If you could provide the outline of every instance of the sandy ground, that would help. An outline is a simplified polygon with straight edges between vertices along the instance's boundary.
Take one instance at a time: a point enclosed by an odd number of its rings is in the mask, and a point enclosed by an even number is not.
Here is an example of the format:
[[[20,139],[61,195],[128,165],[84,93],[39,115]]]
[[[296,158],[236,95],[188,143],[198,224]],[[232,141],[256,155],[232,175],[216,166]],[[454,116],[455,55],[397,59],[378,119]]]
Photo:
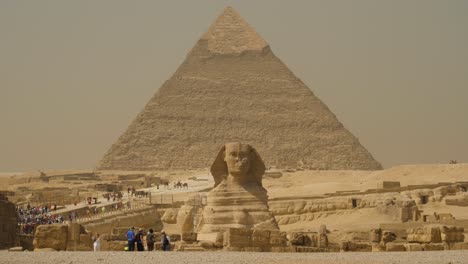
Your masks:
[[[269,198],[295,196],[303,196],[320,195],[326,193],[332,193],[338,191],[344,191],[355,190],[364,191],[370,189],[381,188],[382,181],[399,181],[402,186],[428,184],[435,184],[441,182],[447,182],[468,181],[468,164],[425,164],[405,165],[393,167],[385,170],[374,171],[299,171],[292,173],[283,173],[282,177],[278,179],[273,179],[266,177],[263,178],[263,185],[268,189]]]
[[[67,264],[78,263],[123,264],[132,263],[179,263],[202,264],[216,263],[231,264],[261,264],[265,263],[284,264],[300,263],[323,264],[354,264],[359,263],[368,264],[395,264],[399,263],[410,264],[416,264],[420,263],[429,264],[464,264],[468,263],[468,251],[443,251],[421,252],[386,252],[364,253],[349,252],[345,253],[262,253],[240,252],[144,252],[140,253],[120,252],[9,252],[4,251],[0,253],[0,263],[5,264],[35,263],[40,264],[63,263]]]
[[[382,181],[399,181],[401,186],[425,184],[432,184],[442,182],[468,181],[468,163],[463,164],[425,164],[403,165],[377,171],[326,171],[314,170],[298,171],[290,173],[283,171],[283,177],[276,178],[263,177],[263,185],[268,190],[270,198],[280,197],[320,195],[340,191],[358,190],[363,191],[370,189],[381,188]],[[103,179],[100,183],[106,182],[107,175],[117,174],[119,175],[126,174],[145,173],[161,177],[170,180],[172,183],[176,181],[189,182],[190,190],[173,189],[169,191],[163,189],[150,188],[153,193],[177,193],[198,191],[213,186],[213,180],[208,169],[187,171],[182,170],[146,172],[120,171],[103,171],[101,175]],[[18,186],[27,186],[34,189],[49,187],[70,187],[70,182],[30,183],[19,183],[18,180],[33,177],[39,177],[39,172],[28,172],[14,176],[10,173],[0,173],[0,182],[4,188],[14,191]],[[48,176],[75,173],[92,172],[83,170],[59,170],[46,172]],[[195,177],[204,181],[192,181],[187,179],[191,177]],[[82,185],[91,184],[95,182],[82,182]],[[81,185],[73,185],[77,188]]]

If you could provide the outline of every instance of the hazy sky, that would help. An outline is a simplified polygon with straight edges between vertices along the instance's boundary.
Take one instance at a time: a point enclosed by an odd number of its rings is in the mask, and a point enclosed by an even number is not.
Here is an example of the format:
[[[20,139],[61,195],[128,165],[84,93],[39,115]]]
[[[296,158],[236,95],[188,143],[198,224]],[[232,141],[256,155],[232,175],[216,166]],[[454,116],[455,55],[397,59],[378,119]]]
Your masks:
[[[386,168],[401,164],[424,163],[446,163],[451,159],[468,163],[468,1],[412,0],[330,0],[278,1],[266,0],[224,1],[82,0],[78,1],[50,0],[0,0],[0,171],[16,171],[69,168],[93,168],[109,147],[127,127],[165,80],[169,79],[195,43],[226,5],[232,5],[260,34],[270,45],[274,53],[335,113],[338,118]]]

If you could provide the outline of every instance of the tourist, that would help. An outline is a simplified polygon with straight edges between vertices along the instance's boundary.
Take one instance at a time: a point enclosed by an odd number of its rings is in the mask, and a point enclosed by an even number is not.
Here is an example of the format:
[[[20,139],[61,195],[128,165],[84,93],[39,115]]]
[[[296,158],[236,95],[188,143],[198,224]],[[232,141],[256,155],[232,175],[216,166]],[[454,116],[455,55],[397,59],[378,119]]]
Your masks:
[[[94,241],[93,246],[94,252],[99,251],[100,251],[100,236],[98,233],[95,238],[93,238]]]
[[[170,240],[169,236],[166,234],[164,230],[162,230],[161,233],[161,249],[164,251],[170,251],[171,247]]]
[[[154,244],[155,242],[154,237],[154,233],[153,229],[149,229],[149,230],[146,237],[147,249],[149,251],[153,251],[154,249]]]
[[[144,251],[143,240],[143,230],[140,228],[137,233],[135,237],[136,244],[137,248],[137,251]]]
[[[134,251],[135,245],[135,238],[134,227],[131,227],[129,231],[128,230],[127,235],[128,245],[129,251]]]

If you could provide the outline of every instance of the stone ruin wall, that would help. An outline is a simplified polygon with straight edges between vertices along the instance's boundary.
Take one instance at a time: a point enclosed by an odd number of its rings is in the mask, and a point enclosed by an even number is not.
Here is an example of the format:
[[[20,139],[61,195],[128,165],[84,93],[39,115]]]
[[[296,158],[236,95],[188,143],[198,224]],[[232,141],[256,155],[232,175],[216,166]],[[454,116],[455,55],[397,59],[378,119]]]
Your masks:
[[[35,251],[47,250],[64,251],[90,251],[93,247],[92,234],[86,230],[83,226],[77,223],[71,223],[67,225],[63,224],[39,225],[36,229],[34,234],[33,245]]]
[[[331,197],[301,198],[277,198],[269,200],[269,206],[270,210],[274,215],[279,225],[284,225],[293,224],[297,222],[312,221],[320,217],[357,208],[357,209],[374,208],[385,214],[391,215],[394,219],[398,219],[402,222],[421,220],[417,206],[422,204],[424,199],[428,202],[441,202],[444,198],[449,197],[458,196],[466,193],[466,185],[461,183],[442,185],[428,185],[423,187],[434,187],[436,188],[418,189],[410,190],[406,187],[399,188],[406,191],[398,192],[395,190],[374,190],[367,192],[362,192],[348,195],[341,193],[330,194]]]
[[[4,249],[15,246],[18,242],[18,219],[14,203],[9,202],[6,196],[0,195],[0,249]]]

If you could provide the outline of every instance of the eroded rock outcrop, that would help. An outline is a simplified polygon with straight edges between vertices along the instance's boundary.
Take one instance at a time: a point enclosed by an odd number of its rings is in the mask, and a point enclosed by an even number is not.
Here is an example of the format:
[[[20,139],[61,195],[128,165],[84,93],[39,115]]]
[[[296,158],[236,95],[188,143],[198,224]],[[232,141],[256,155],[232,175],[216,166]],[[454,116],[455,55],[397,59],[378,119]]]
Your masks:
[[[40,225],[36,227],[34,238],[33,245],[35,249],[41,249],[48,248],[53,249],[59,251],[63,251],[67,249],[68,229],[68,225],[56,224],[52,224],[50,225]]]

